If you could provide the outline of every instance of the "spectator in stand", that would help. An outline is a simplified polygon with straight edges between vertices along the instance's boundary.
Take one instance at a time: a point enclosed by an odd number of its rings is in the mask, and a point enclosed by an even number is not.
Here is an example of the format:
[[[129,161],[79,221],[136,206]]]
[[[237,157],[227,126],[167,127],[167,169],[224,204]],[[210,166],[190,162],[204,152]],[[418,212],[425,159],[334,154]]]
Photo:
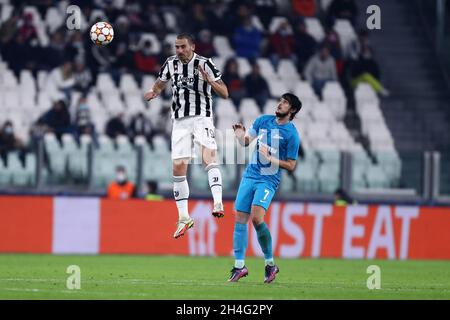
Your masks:
[[[72,61],[76,60],[80,61],[84,60],[85,56],[85,51],[83,35],[81,32],[77,31],[71,35],[70,40],[67,44],[65,48],[65,52],[64,56]]]
[[[113,76],[115,75],[112,68],[113,64],[116,60],[115,54],[111,50],[111,49],[104,46],[95,45],[91,45],[90,55],[91,55],[90,63],[89,68],[96,74],[100,72],[108,72],[113,74]]]
[[[94,137],[95,133],[95,129],[94,125],[91,120],[91,115],[89,107],[87,103],[87,99],[85,97],[81,97],[78,103],[75,115],[75,127],[76,133],[78,137],[84,134],[90,135],[90,136]]]
[[[267,100],[270,96],[269,88],[267,83],[265,79],[261,76],[260,72],[260,68],[257,63],[253,63],[252,70],[250,74],[246,76],[245,81],[245,85],[247,96],[251,97],[251,98],[255,99],[262,113]]]
[[[202,56],[208,57],[212,57],[216,56],[216,52],[214,47],[212,43],[212,34],[209,30],[205,29],[204,29],[199,32],[199,35],[195,45],[196,53]]]
[[[214,5],[209,8],[207,15],[209,18],[209,22],[210,30],[215,34],[226,35],[229,27],[229,22],[227,12],[227,7],[224,0],[218,0]]]
[[[143,41],[139,50],[134,53],[134,64],[135,68],[140,76],[144,74],[148,74],[149,73],[155,75],[158,73],[160,68],[158,56],[153,53],[152,45],[153,47],[152,41],[148,40]]]
[[[43,58],[45,66],[50,69],[53,69],[59,66],[64,62],[65,56],[65,46],[64,35],[61,30],[57,30],[50,37],[50,41],[48,47],[44,49],[44,54]]]
[[[105,131],[108,136],[112,139],[114,139],[119,135],[127,135],[127,131],[126,126],[124,120],[124,114],[123,112],[119,112],[116,116],[112,118],[107,122]]]
[[[306,79],[312,86],[314,90],[317,95],[321,96],[322,89],[327,81],[337,81],[337,77],[336,64],[334,58],[330,54],[330,49],[326,46],[322,46],[319,52],[310,59],[305,67],[304,76]]]
[[[0,130],[0,155],[3,159],[4,163],[7,164],[7,154],[12,151],[16,151],[23,152],[24,150],[24,144],[20,139],[15,136],[13,124],[10,120],[5,121],[5,122]]]
[[[201,5],[203,4],[197,2],[192,4],[189,16],[189,23],[188,25],[192,34],[196,34],[200,32],[201,30],[205,29],[209,29],[209,20],[204,9],[204,5]]]
[[[150,2],[145,5],[145,7],[141,16],[141,20],[143,24],[141,31],[154,33],[160,31],[165,31],[165,21],[163,16],[159,10],[155,2]]]
[[[296,15],[304,17],[315,17],[317,8],[316,7],[316,0],[291,0],[292,9]]]
[[[83,95],[86,95],[91,87],[91,86],[93,82],[93,77],[92,72],[88,69],[87,69],[85,65],[81,60],[77,59],[75,62],[75,68],[73,76],[74,76],[75,81],[74,90],[80,91]]]
[[[29,43],[25,42],[23,36],[19,33],[17,33],[13,41],[5,44],[0,47],[3,59],[8,63],[9,67],[14,73],[18,78],[20,75],[20,71],[26,68],[32,68],[34,58],[32,52],[32,48]]]
[[[355,0],[333,0],[331,4],[329,5],[328,10],[327,16],[328,26],[331,27],[334,25],[336,19],[345,19],[350,21],[353,26],[356,26],[356,21],[358,10]]]
[[[297,23],[297,31],[295,34],[294,45],[296,57],[297,64],[297,68],[300,73],[303,73],[304,67],[311,57],[315,54],[317,46],[317,42],[307,31],[306,26],[303,21]]]
[[[287,20],[280,23],[280,24],[273,34],[270,35],[270,39],[271,57],[272,63],[276,66],[280,59],[295,59],[294,52],[295,39],[294,38],[292,28]]]
[[[224,81],[228,88],[229,95],[233,102],[238,109],[241,101],[241,100],[245,95],[245,85],[243,80],[239,75],[238,69],[239,67],[236,59],[232,58],[227,61],[225,65],[223,74],[222,79]]]
[[[124,200],[130,199],[136,197],[136,189],[134,184],[128,180],[126,172],[125,167],[121,166],[116,166],[116,176],[115,181],[111,182],[108,187],[107,192],[107,196],[109,199]]]
[[[118,17],[116,21],[114,41],[111,42],[108,46],[110,51],[114,53],[111,62],[111,66],[115,73],[118,75],[125,73],[132,69],[133,61],[133,56],[129,49],[130,38],[129,35],[129,22],[124,15]]]
[[[158,195],[158,185],[157,181],[151,180],[150,180],[146,182],[145,189],[146,187],[145,194],[145,200],[150,201],[160,201],[164,199],[159,193]]]
[[[54,132],[58,139],[61,139],[62,134],[67,133],[75,133],[71,125],[71,120],[69,111],[66,103],[63,98],[58,98],[54,100],[54,101],[51,109],[46,112],[39,118],[37,122],[39,126],[43,127],[44,132]]]
[[[380,80],[380,69],[377,63],[373,58],[372,51],[368,45],[364,45],[359,59],[351,64],[351,84],[354,89],[356,88],[358,84],[364,82],[370,84],[374,91],[384,96],[389,96],[390,92],[384,87]]]
[[[22,24],[19,29],[19,32],[22,36],[25,42],[33,44],[36,43],[38,39],[36,27],[34,25],[33,20],[33,16],[31,13],[27,13],[23,16],[22,20]]]
[[[0,30],[0,49],[6,44],[12,42],[18,30],[18,26],[20,18],[20,16],[17,11],[14,10],[9,18],[1,25]]]
[[[350,43],[349,48],[349,58],[352,60],[357,60],[360,56],[362,51],[362,47],[366,46],[370,47],[371,46],[369,38],[369,34],[367,30],[361,29],[358,33],[358,38],[357,38]]]
[[[262,34],[256,27],[252,25],[251,18],[250,16],[245,17],[243,22],[240,26],[236,28],[233,37],[233,45],[237,55],[248,59],[252,61],[259,57],[263,38],[262,39]]]
[[[143,136],[146,138],[147,142],[151,143],[152,139],[153,131],[151,121],[146,117],[144,113],[140,112],[135,115],[132,118],[130,122],[129,129],[130,138],[134,141],[135,137],[141,135],[139,136]]]
[[[275,1],[273,0],[256,0],[254,4],[255,12],[255,13],[258,17],[266,30],[269,28],[272,17],[277,15],[277,6]]]
[[[339,77],[343,74],[344,63],[344,59],[341,46],[339,37],[337,33],[332,29],[328,29],[326,32],[325,37],[322,43],[323,46],[327,46],[329,48],[331,56],[333,57],[336,63],[336,70]]]
[[[75,79],[73,73],[73,66],[71,61],[66,60],[60,67],[53,69],[49,75],[48,84],[50,86],[49,90],[53,90],[53,92],[62,92],[65,96],[67,100],[70,100],[71,93],[75,85]]]
[[[335,202],[334,202],[336,206],[344,206],[351,205],[355,205],[358,203],[344,190],[345,189],[339,188],[335,190],[334,195]]]

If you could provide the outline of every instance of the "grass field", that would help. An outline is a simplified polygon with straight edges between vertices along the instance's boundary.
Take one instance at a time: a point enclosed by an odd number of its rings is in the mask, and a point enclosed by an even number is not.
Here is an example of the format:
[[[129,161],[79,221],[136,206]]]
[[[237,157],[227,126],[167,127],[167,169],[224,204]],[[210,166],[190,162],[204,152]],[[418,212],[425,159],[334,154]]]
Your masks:
[[[250,275],[237,283],[226,283],[233,261],[233,257],[217,258],[112,255],[96,256],[66,256],[2,254],[0,258],[0,299],[414,299],[450,299],[450,261],[412,261],[305,259],[281,259],[275,260],[281,269],[276,281],[268,285],[263,283],[263,260],[252,258],[246,260]],[[369,290],[365,284],[369,275],[365,271],[369,265],[378,265],[381,269],[381,290]],[[66,281],[69,276],[66,272],[68,265],[78,265],[81,270],[81,290],[67,290]]]

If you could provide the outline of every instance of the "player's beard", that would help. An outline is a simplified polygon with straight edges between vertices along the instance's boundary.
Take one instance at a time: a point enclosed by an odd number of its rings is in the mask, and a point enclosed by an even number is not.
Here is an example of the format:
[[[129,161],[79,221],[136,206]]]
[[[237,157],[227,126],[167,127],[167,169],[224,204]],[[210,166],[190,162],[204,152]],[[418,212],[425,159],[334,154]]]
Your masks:
[[[275,113],[276,117],[282,119],[288,116],[289,114],[289,112],[284,113],[277,111]]]

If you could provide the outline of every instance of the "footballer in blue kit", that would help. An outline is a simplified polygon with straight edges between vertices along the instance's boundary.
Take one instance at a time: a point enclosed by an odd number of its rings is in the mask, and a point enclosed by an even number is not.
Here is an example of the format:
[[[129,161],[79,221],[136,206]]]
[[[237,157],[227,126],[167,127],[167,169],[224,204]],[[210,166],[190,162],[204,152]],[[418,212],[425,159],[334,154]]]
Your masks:
[[[248,239],[247,223],[250,217],[257,233],[258,241],[265,256],[265,283],[271,283],[280,269],[275,265],[273,257],[271,234],[264,220],[265,214],[279,185],[281,177],[281,169],[294,171],[298,155],[300,140],[297,130],[291,121],[300,110],[302,105],[298,97],[290,93],[284,93],[280,99],[274,115],[263,115],[256,119],[247,133],[245,127],[240,123],[233,126],[236,137],[241,145],[248,146],[253,140],[257,138],[257,145],[250,162],[246,168],[241,181],[235,202],[235,225],[233,239],[233,246],[235,258],[235,263],[228,281],[235,282],[249,274],[244,260]]]

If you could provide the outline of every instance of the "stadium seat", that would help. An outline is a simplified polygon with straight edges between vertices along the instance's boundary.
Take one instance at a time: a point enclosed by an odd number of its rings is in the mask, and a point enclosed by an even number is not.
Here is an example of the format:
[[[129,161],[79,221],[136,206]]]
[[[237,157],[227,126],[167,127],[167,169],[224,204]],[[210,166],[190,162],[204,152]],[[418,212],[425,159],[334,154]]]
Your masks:
[[[339,187],[340,183],[339,175],[340,173],[339,167],[339,163],[326,162],[320,165],[318,172],[318,176],[320,191],[327,193],[332,193]]]
[[[301,80],[300,76],[297,71],[296,67],[292,61],[288,59],[283,59],[279,61],[279,62],[277,70],[277,73],[280,79],[282,79],[286,87],[292,92],[295,88],[296,83]]]
[[[269,89],[271,96],[275,97],[279,97],[285,93],[289,91],[284,82],[277,78],[271,78],[268,82]]]
[[[142,79],[141,89],[141,93],[143,94],[147,92],[152,86],[154,84],[156,80],[155,76],[151,75],[144,75]]]
[[[260,31],[264,33],[265,31],[264,25],[262,23],[260,19],[257,15],[252,15],[251,17],[251,21],[253,26]]]
[[[243,78],[244,78],[251,72],[252,68],[250,64],[246,58],[241,57],[237,57],[236,60],[238,64],[238,72],[240,77]]]
[[[52,33],[56,31],[64,22],[63,16],[56,7],[49,7],[46,13],[45,19],[45,23],[48,28],[49,32]]]
[[[307,31],[318,43],[322,42],[325,36],[325,33],[322,26],[320,22],[317,18],[313,17],[309,17],[305,18],[305,23]]]
[[[366,173],[366,177],[368,186],[370,188],[377,188],[375,189],[385,188],[389,187],[389,181],[387,178],[385,173],[380,166],[376,165],[371,165],[368,169]]]
[[[190,167],[190,175],[188,178],[189,183],[190,187],[194,190],[201,191],[206,191],[210,190],[208,182],[208,178],[207,174],[204,169],[204,167],[200,164],[192,164],[188,167]]]
[[[294,172],[294,176],[296,177],[297,185],[297,190],[305,192],[313,192],[318,191],[318,181],[316,175],[316,170],[313,163],[308,161],[299,161]]]
[[[99,134],[98,140],[99,148],[98,146],[99,151],[103,152],[104,153],[112,153],[114,150],[114,146],[112,141],[107,135],[101,134],[100,136]]]
[[[271,62],[268,58],[258,58],[256,61],[259,67],[260,67],[260,71],[262,76],[267,79],[277,78],[277,74]]]
[[[165,26],[168,30],[175,31],[177,27],[177,19],[176,15],[172,12],[168,11],[165,11],[163,14],[165,25]],[[168,39],[166,36],[165,41],[168,43],[172,44],[176,41],[174,39],[170,38]]]
[[[272,17],[269,27],[269,32],[272,34],[276,32],[281,24],[285,22],[289,22],[287,18],[285,17],[279,16],[276,16]],[[292,27],[290,27],[290,31],[293,32]]]
[[[119,87],[122,92],[125,93],[132,93],[138,95],[140,90],[139,91],[138,85],[133,75],[129,74],[123,74],[120,79],[119,83]]]
[[[240,115],[241,115],[243,119],[248,120],[254,121],[260,115],[260,111],[258,106],[255,100],[251,98],[245,98],[241,100],[240,109]]]
[[[130,142],[128,137],[124,135],[120,135],[116,137],[117,152],[120,153],[125,154],[134,152],[133,151],[133,147],[131,143]]]
[[[291,192],[295,191],[296,186],[296,182],[294,176],[290,175],[286,170],[282,170],[281,180],[280,187],[280,192]]]
[[[357,39],[357,36],[349,20],[343,19],[336,19],[333,29],[335,30],[339,37],[342,50],[344,57],[348,56],[349,47],[352,42]]]
[[[382,169],[385,173],[388,180],[391,186],[397,186],[401,175],[402,165],[401,160],[396,151],[392,150],[393,151],[378,151],[374,152],[376,160],[378,164]]]
[[[233,103],[230,99],[225,99],[217,98],[216,101],[216,105],[214,109],[214,112],[220,120],[221,119],[227,118],[233,121],[238,121],[239,119],[239,115]]]
[[[225,58],[226,59],[235,56],[235,53],[230,44],[228,40],[229,39],[224,36],[219,36],[215,35],[213,39],[213,45],[215,50],[219,55],[220,56]]]
[[[330,82],[332,81],[326,83],[322,91],[323,102],[327,104],[328,107],[332,112],[336,120],[343,120],[346,112],[347,100],[344,92],[342,88],[338,82]]]
[[[268,99],[263,109],[263,114],[268,114],[273,115],[275,112],[276,107],[278,103],[278,100],[272,99]]]

